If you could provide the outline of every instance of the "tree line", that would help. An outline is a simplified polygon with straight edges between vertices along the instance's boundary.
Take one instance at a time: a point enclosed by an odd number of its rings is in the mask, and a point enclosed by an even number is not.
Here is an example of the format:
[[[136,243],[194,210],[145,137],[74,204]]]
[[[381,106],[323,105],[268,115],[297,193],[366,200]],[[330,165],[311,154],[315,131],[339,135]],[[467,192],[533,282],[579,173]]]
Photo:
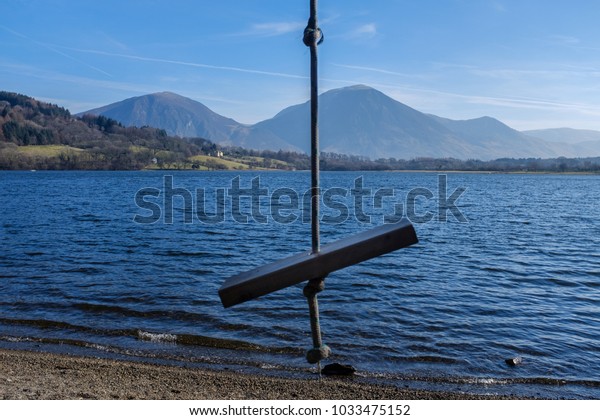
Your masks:
[[[487,161],[473,159],[467,160],[461,160],[453,158],[428,158],[424,157],[405,160],[392,158],[372,160],[368,158],[329,153],[323,153],[321,163],[322,170],[335,170],[380,171],[398,171],[402,170],[411,171],[425,170],[430,171],[458,171],[491,172],[554,172],[558,173],[573,172],[600,172],[600,157],[578,158],[568,158],[564,157],[554,158],[504,158]]]

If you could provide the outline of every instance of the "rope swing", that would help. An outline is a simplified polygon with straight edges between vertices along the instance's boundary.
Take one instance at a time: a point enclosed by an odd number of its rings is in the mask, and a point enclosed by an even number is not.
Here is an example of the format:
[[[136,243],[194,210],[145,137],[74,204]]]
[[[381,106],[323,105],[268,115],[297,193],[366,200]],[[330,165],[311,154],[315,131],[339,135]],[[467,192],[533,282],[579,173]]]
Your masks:
[[[364,232],[321,246],[320,242],[319,215],[320,192],[319,181],[318,71],[317,46],[323,42],[323,35],[317,24],[317,0],[310,0],[310,17],[303,36],[303,43],[310,48],[311,116],[311,232],[312,245],[311,251],[298,254],[261,266],[228,278],[218,290],[223,306],[227,308],[308,280],[303,292],[308,302],[313,347],[307,352],[306,359],[311,364],[317,364],[319,374],[321,373],[320,362],[331,354],[330,348],[322,343],[317,294],[324,290],[324,279],[332,272],[414,244],[418,242],[414,228],[408,220],[403,220],[398,223],[379,226]]]

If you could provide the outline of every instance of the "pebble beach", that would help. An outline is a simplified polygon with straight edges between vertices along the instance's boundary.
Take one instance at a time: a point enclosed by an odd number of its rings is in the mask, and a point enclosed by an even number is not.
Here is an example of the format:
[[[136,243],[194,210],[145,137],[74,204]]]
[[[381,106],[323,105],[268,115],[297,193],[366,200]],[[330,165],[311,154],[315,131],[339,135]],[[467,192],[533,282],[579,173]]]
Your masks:
[[[439,392],[364,383],[345,378],[297,379],[266,376],[215,369],[203,369],[158,365],[146,363],[26,351],[0,350],[0,399],[9,400],[160,400],[388,400],[511,399],[515,397],[491,395],[476,395],[457,392]]]

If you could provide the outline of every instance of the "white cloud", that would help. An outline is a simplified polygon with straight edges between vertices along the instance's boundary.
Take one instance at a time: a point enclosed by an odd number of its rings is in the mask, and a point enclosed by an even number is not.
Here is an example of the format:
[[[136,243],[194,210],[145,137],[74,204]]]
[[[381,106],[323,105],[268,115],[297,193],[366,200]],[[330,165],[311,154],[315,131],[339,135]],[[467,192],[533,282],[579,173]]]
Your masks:
[[[99,33],[98,31],[98,36],[105,39],[104,40],[110,45],[108,46],[114,47],[119,50],[126,51],[130,50],[129,49],[127,45],[113,37],[104,32],[100,31]]]
[[[269,36],[276,36],[285,34],[293,32],[299,32],[303,30],[306,25],[306,22],[272,22],[268,23],[264,23],[256,24],[252,26],[252,33],[256,35]]]
[[[369,23],[360,26],[355,29],[352,34],[355,37],[362,37],[371,38],[377,35],[377,27],[375,23]]]
[[[597,78],[600,74],[600,70],[579,68],[572,67],[568,69],[541,69],[543,70],[535,69],[530,70],[526,69],[510,69],[506,68],[502,69],[471,69],[470,73],[478,77],[502,79],[512,81],[521,79],[529,82],[533,84],[541,79],[554,80],[558,79],[571,80],[575,78]]]
[[[369,40],[374,38],[378,35],[378,31],[376,23],[366,23],[352,28],[348,30],[339,36],[348,40],[358,40],[367,39]]]
[[[496,1],[492,3],[492,7],[495,8],[493,9],[500,13],[503,13],[507,11],[506,6],[502,3]]]
[[[573,36],[565,35],[553,35],[549,36],[550,43],[554,45],[567,46],[578,46],[581,42],[582,41],[578,38]]]

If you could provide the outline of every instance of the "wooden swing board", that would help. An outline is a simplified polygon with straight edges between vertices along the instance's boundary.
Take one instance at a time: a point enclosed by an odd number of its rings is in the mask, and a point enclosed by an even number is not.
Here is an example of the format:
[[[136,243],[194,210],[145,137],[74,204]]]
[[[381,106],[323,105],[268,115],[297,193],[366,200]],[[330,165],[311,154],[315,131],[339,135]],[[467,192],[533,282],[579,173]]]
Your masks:
[[[300,253],[231,277],[225,281],[219,290],[219,295],[225,308],[239,304],[310,279],[325,278],[329,273],[417,243],[418,239],[411,223],[405,219],[398,223],[383,225],[347,238],[342,239],[323,246],[319,253],[313,254],[309,252]]]

